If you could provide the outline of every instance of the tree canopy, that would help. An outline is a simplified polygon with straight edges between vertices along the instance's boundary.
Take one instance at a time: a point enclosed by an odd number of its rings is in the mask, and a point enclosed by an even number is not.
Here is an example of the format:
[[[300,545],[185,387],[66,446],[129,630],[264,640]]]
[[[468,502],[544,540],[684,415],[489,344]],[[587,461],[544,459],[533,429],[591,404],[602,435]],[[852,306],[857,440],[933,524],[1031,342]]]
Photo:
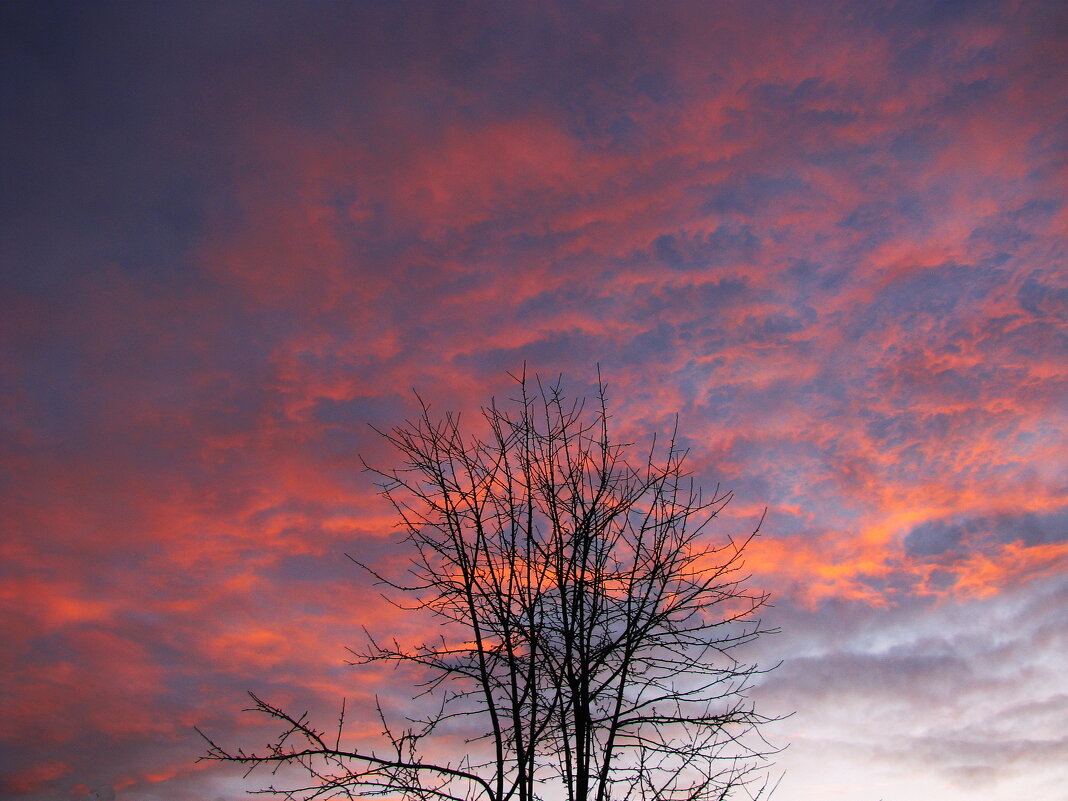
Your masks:
[[[286,764],[303,767],[312,781],[298,787],[268,787],[265,792],[302,799],[388,795],[423,801],[539,801],[546,798],[573,801],[707,801],[763,791],[770,748],[760,735],[761,717],[746,696],[759,666],[741,661],[734,651],[764,633],[758,614],[768,598],[745,588],[742,557],[753,535],[714,541],[708,525],[732,498],[729,492],[704,493],[695,483],[675,433],[642,449],[612,440],[606,390],[600,382],[594,402],[568,399],[561,386],[516,376],[516,398],[484,406],[477,435],[465,431],[457,414],[436,417],[422,400],[420,415],[382,434],[401,456],[395,469],[368,468],[396,512],[411,559],[404,576],[394,576],[354,558],[398,606],[438,622],[437,637],[416,644],[371,635],[351,653],[354,664],[396,663],[415,667],[422,677],[413,694],[433,700],[430,713],[396,728],[379,707],[384,737],[379,747],[347,746],[344,713],[331,733],[256,696],[253,709],[281,723],[279,737],[264,751],[227,750],[209,738],[206,759],[239,762],[249,767]]]

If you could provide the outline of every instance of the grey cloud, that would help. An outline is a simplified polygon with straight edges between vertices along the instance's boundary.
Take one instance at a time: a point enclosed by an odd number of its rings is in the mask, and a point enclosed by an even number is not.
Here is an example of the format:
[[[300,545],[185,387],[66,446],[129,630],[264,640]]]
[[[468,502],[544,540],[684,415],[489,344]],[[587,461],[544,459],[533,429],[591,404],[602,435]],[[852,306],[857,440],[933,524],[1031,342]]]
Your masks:
[[[1040,281],[1036,276],[1032,275],[1023,282],[1017,292],[1017,301],[1022,309],[1037,317],[1050,317],[1062,320],[1068,320],[1068,286],[1055,286]]]
[[[904,540],[906,554],[911,557],[922,557],[942,555],[963,546],[980,547],[987,543],[1022,542],[1026,547],[1068,540],[1068,509],[1060,511],[1047,513],[1006,513],[962,520],[935,520],[925,522],[915,527]]]
[[[790,195],[798,195],[811,192],[812,188],[808,183],[792,173],[778,174],[751,173],[736,176],[708,188],[707,199],[703,205],[704,211],[725,214],[734,213],[752,215],[764,210],[773,202]]]
[[[734,262],[749,256],[760,247],[761,241],[750,225],[722,224],[708,234],[688,235],[684,232],[663,234],[654,239],[651,245],[652,254],[657,261],[675,270],[684,271],[702,270]]]
[[[560,365],[570,359],[582,359],[584,354],[598,353],[597,341],[595,337],[580,331],[554,331],[525,344],[514,347],[498,347],[461,353],[453,357],[453,361],[457,366],[475,370],[481,374],[492,374],[496,377],[525,363],[531,366],[532,371],[551,373],[558,370]],[[597,360],[590,358],[590,363]]]
[[[402,411],[410,407],[410,401],[392,392],[387,392],[380,396],[363,396],[340,400],[329,398],[318,398],[312,412],[315,420],[330,426],[365,429],[368,423],[381,427],[396,421]]]
[[[771,342],[780,342],[788,340],[789,336],[803,331],[814,323],[818,317],[817,311],[810,307],[803,307],[795,311],[782,311],[761,317],[747,316],[743,323],[742,341],[766,343]]]
[[[925,772],[955,780],[982,778],[989,783],[1014,781],[1032,769],[1057,769],[1068,743],[1063,724],[1068,698],[1062,663],[1068,656],[1068,630],[1062,613],[1068,598],[1068,580],[1058,576],[1034,582],[995,598],[939,604],[910,601],[884,611],[840,604],[802,620],[788,610],[775,610],[774,622],[785,627],[777,653],[798,652],[764,680],[755,695],[778,712],[796,711],[792,724],[812,732],[833,731],[838,739],[822,741],[823,757],[830,762],[855,758],[859,752],[894,769]]]

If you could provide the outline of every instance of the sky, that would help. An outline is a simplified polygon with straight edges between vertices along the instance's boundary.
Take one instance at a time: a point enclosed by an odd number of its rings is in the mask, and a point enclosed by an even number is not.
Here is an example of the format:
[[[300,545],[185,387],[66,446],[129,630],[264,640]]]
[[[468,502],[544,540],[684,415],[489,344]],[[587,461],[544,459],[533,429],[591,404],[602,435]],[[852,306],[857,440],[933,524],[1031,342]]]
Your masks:
[[[765,731],[779,747],[777,801],[1068,800],[1068,131],[1068,6],[1056,0],[835,2],[261,2],[9,3],[0,4],[0,353],[0,795],[22,801],[234,801],[261,784],[232,767],[201,763],[196,725],[232,745],[259,746],[269,734],[242,711],[246,689],[330,720],[346,696],[360,731],[374,732],[373,693],[403,709],[409,676],[361,672],[343,663],[363,628],[417,638],[429,621],[389,609],[344,553],[384,566],[404,559],[390,515],[359,459],[387,467],[395,456],[374,432],[413,413],[415,389],[439,410],[472,415],[492,397],[508,398],[511,370],[559,376],[575,395],[590,392],[600,365],[619,437],[640,443],[678,416],[697,480],[735,493],[711,536],[746,534],[768,512],[747,560],[752,585],[773,595],[764,621],[782,630],[749,651],[772,671],[752,693],[759,710],[788,717]]]

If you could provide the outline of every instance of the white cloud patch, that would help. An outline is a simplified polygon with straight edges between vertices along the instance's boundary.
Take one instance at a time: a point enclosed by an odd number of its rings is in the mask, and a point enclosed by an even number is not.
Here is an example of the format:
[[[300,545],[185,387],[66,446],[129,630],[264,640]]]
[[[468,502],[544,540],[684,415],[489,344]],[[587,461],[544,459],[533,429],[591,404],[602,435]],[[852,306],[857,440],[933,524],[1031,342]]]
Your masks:
[[[788,654],[793,644],[819,650],[787,660],[755,693],[767,711],[796,713],[774,727],[793,743],[780,761],[789,770],[776,797],[779,801],[802,801],[817,787],[838,801],[871,800],[873,783],[852,783],[842,769],[852,762],[854,771],[866,767],[872,778],[895,775],[896,792],[911,786],[919,797],[963,800],[981,789],[985,801],[1031,798],[1065,799],[1065,765],[1068,752],[1068,679],[1062,667],[1068,662],[1068,629],[1063,612],[1068,605],[1068,579],[1057,577],[987,600],[876,612],[858,610],[852,622],[838,610],[837,619],[848,623],[837,633],[825,629],[829,621],[817,613],[807,623],[796,618],[779,651]]]

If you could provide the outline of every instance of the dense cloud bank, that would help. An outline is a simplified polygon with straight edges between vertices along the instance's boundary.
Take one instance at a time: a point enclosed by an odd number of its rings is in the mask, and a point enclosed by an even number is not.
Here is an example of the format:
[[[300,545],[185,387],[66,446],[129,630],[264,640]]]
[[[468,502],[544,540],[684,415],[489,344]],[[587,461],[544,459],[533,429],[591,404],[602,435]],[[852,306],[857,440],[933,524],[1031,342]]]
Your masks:
[[[773,592],[783,634],[760,645],[764,663],[785,662],[756,693],[777,711],[798,713],[777,726],[787,768],[778,799],[905,797],[1059,798],[1064,779],[1064,580],[1068,543],[1068,209],[1068,18],[1061,2],[915,3],[229,3],[218,5],[7,3],[0,12],[3,49],[0,422],[0,588],[4,714],[0,729],[0,789],[15,798],[230,799],[243,795],[239,773],[196,766],[195,724],[253,744],[265,739],[237,714],[245,688],[331,715],[340,696],[365,705],[376,687],[341,664],[368,619],[386,632],[417,637],[423,621],[386,609],[341,553],[390,567],[404,557],[391,537],[392,521],[356,457],[388,467],[392,455],[367,424],[386,428],[414,410],[413,386],[441,409],[471,412],[492,395],[509,396],[509,369],[565,375],[574,392],[589,391],[600,363],[621,438],[639,441],[679,419],[697,478],[736,492],[714,534],[746,533],[769,510],[749,561],[754,583]]]

